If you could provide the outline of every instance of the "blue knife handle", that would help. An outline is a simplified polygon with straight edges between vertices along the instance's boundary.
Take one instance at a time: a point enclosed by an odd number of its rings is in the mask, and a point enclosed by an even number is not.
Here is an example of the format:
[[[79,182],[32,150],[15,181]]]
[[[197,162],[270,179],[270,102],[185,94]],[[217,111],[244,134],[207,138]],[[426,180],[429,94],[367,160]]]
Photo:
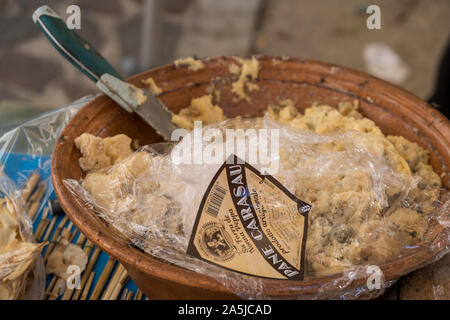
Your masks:
[[[43,32],[52,45],[56,48],[58,52],[80,71],[93,81],[97,83],[103,74],[109,74],[121,80],[124,80],[119,74],[110,64],[94,47],[81,37],[74,31],[69,29],[66,24],[52,9],[47,6],[41,6],[33,13],[33,20]]]

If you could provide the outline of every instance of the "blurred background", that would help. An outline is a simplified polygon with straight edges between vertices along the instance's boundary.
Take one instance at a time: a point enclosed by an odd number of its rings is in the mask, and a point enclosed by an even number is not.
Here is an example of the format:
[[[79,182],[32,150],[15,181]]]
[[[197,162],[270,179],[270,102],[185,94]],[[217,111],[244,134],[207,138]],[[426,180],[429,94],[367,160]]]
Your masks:
[[[19,121],[50,109],[61,107],[83,96],[97,92],[96,87],[69,64],[53,49],[32,21],[31,16],[36,8],[44,4],[50,5],[64,20],[70,15],[66,13],[68,5],[78,5],[81,10],[81,29],[79,33],[89,41],[125,76],[187,56],[205,57],[226,54],[239,54],[254,53],[291,56],[316,59],[343,65],[366,71],[391,81],[425,99],[432,95],[439,64],[450,36],[450,0],[368,0],[124,0],[66,0],[37,1],[33,0],[0,0],[0,133],[15,125]],[[366,10],[369,4],[377,4],[381,9],[381,30],[369,30],[366,26],[367,15]]]

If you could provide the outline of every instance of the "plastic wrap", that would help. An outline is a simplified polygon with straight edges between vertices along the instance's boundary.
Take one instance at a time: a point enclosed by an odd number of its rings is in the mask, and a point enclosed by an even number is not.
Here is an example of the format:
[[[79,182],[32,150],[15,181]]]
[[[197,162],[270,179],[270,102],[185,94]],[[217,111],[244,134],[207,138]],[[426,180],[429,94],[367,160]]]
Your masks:
[[[0,246],[0,280],[3,284],[2,289],[7,288],[8,292],[2,291],[1,299],[42,299],[45,291],[45,273],[43,261],[40,252],[44,244],[36,244],[33,235],[33,219],[42,208],[47,205],[47,201],[53,190],[50,179],[50,158],[55,143],[68,120],[85,104],[90,101],[93,97],[85,97],[64,108],[49,112],[31,120],[27,121],[0,137],[0,198],[6,211],[2,213],[0,224],[0,233],[2,242]],[[16,237],[10,232],[15,225],[14,219],[18,223],[18,232]],[[17,241],[12,245],[12,241]]]
[[[440,179],[427,164],[427,157],[416,160],[400,156],[393,146],[403,143],[394,137],[390,143],[380,140],[371,140],[372,136],[353,130],[341,133],[317,133],[310,130],[299,130],[267,115],[258,119],[231,119],[203,128],[216,130],[223,139],[205,139],[203,149],[196,149],[194,133],[186,134],[180,144],[162,143],[142,147],[133,153],[125,136],[119,136],[105,140],[86,136],[75,142],[86,157],[79,162],[88,174],[82,181],[66,180],[65,184],[85,204],[127,236],[133,244],[155,257],[216,279],[235,294],[245,298],[269,298],[263,294],[263,288],[270,280],[229,270],[188,254],[195,222],[207,190],[223,162],[233,154],[239,154],[241,159],[250,160],[251,153],[242,153],[236,145],[236,149],[224,147],[230,142],[225,135],[226,129],[275,129],[279,135],[279,154],[266,157],[263,164],[252,164],[258,171],[268,173],[297,198],[312,206],[308,219],[304,265],[304,279],[340,274],[338,278],[317,288],[316,294],[301,296],[297,298],[341,298],[376,297],[395,281],[384,281],[381,270],[377,266],[404,256],[421,245],[429,230],[429,222],[436,219],[446,228],[449,222],[448,201],[443,200],[447,191],[440,188]],[[225,150],[220,157],[221,161],[213,163],[185,163],[182,149],[190,145],[193,154],[191,159],[202,159],[204,150]],[[265,203],[271,212],[284,205],[275,194],[267,193]],[[365,284],[356,288],[351,284],[360,279],[374,280],[369,276],[379,271],[379,285]],[[245,252],[235,248],[236,254],[243,258],[245,264],[256,270],[259,266],[253,261],[245,260]],[[445,247],[438,259],[448,252],[449,244],[447,240],[442,243],[429,243],[424,245]],[[287,231],[289,222],[282,215],[272,218]],[[282,284],[287,291],[295,292],[296,288],[293,281],[291,285]],[[269,144],[257,147],[268,149],[276,142],[269,139]],[[109,157],[95,155],[96,150],[105,151]],[[102,159],[106,161],[104,167],[93,168]],[[381,132],[375,136],[385,138]],[[94,154],[94,161],[88,162]]]
[[[0,266],[0,299],[16,299],[20,298],[29,299],[39,299],[43,296],[45,275],[43,263],[40,253],[40,245],[33,243],[32,228],[31,223],[20,204],[20,201],[10,196],[14,194],[14,187],[13,182],[3,174],[0,177],[0,193],[1,197],[0,204],[0,227],[1,225]]]

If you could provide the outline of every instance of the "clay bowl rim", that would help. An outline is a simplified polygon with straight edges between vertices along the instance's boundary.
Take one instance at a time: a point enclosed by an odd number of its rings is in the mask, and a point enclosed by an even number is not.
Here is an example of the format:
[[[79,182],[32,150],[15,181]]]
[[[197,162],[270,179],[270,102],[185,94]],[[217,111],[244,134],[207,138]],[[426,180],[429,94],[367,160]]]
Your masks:
[[[60,144],[56,143],[52,157],[51,166],[51,174],[55,192],[64,210],[70,219],[87,238],[104,251],[119,261],[151,276],[196,288],[225,294],[234,293],[212,278],[172,264],[166,263],[126,243],[121,239],[110,235],[110,231],[114,227],[108,226],[106,233],[99,226],[92,224],[83,212],[87,213],[91,210],[80,204],[78,199],[72,194],[67,189],[58,173],[57,167],[60,157]],[[314,278],[307,278],[303,281],[263,280],[265,284],[263,291],[263,296],[292,296],[293,292],[282,283],[289,283],[289,287],[294,287],[298,295],[314,294],[318,288],[325,288],[325,292],[339,290],[334,286],[327,286],[331,281],[340,279],[342,272]],[[385,280],[393,280],[398,279],[399,273],[405,274],[418,268],[427,263],[445,249],[435,245],[431,250],[420,246],[399,259],[387,262],[380,266],[384,273]],[[423,111],[435,111],[425,102],[411,93],[394,85],[360,71],[337,65],[308,59],[292,58],[262,55],[256,55],[258,60],[267,59],[278,59],[298,63],[306,63],[324,68],[339,68],[358,77],[380,84],[387,89],[393,90],[397,94],[405,97],[413,103],[413,107]],[[173,69],[175,64],[171,63],[157,68],[151,69],[130,77],[126,80],[135,83],[150,73]],[[63,137],[73,121],[78,117],[82,117],[83,111],[97,104],[105,96],[98,96],[81,109],[69,122],[61,134]],[[434,243],[446,238],[446,230],[440,225],[435,231],[430,241]],[[450,133],[450,122],[442,115],[436,111],[440,126]],[[220,59],[230,59],[236,56],[221,56],[217,57],[202,59],[204,63]],[[351,287],[365,284],[366,278],[362,278],[352,282]],[[406,269],[404,261],[416,260],[418,263]],[[353,94],[347,91],[342,91],[346,94]],[[244,54],[244,58],[250,57]]]

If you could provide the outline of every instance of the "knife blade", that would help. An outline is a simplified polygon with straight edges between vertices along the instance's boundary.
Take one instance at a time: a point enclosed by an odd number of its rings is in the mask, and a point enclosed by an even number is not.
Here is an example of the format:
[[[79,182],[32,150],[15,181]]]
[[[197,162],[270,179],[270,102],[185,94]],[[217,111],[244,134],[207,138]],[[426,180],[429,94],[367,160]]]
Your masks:
[[[99,89],[117,103],[128,112],[135,112],[153,128],[166,140],[170,140],[173,130],[178,128],[172,121],[172,114],[150,90],[143,90],[125,81],[106,59],[89,43],[81,37],[73,30],[69,29],[63,20],[49,7],[45,5],[38,8],[33,14],[33,20],[45,35],[50,42],[62,56],[94,82]]]

